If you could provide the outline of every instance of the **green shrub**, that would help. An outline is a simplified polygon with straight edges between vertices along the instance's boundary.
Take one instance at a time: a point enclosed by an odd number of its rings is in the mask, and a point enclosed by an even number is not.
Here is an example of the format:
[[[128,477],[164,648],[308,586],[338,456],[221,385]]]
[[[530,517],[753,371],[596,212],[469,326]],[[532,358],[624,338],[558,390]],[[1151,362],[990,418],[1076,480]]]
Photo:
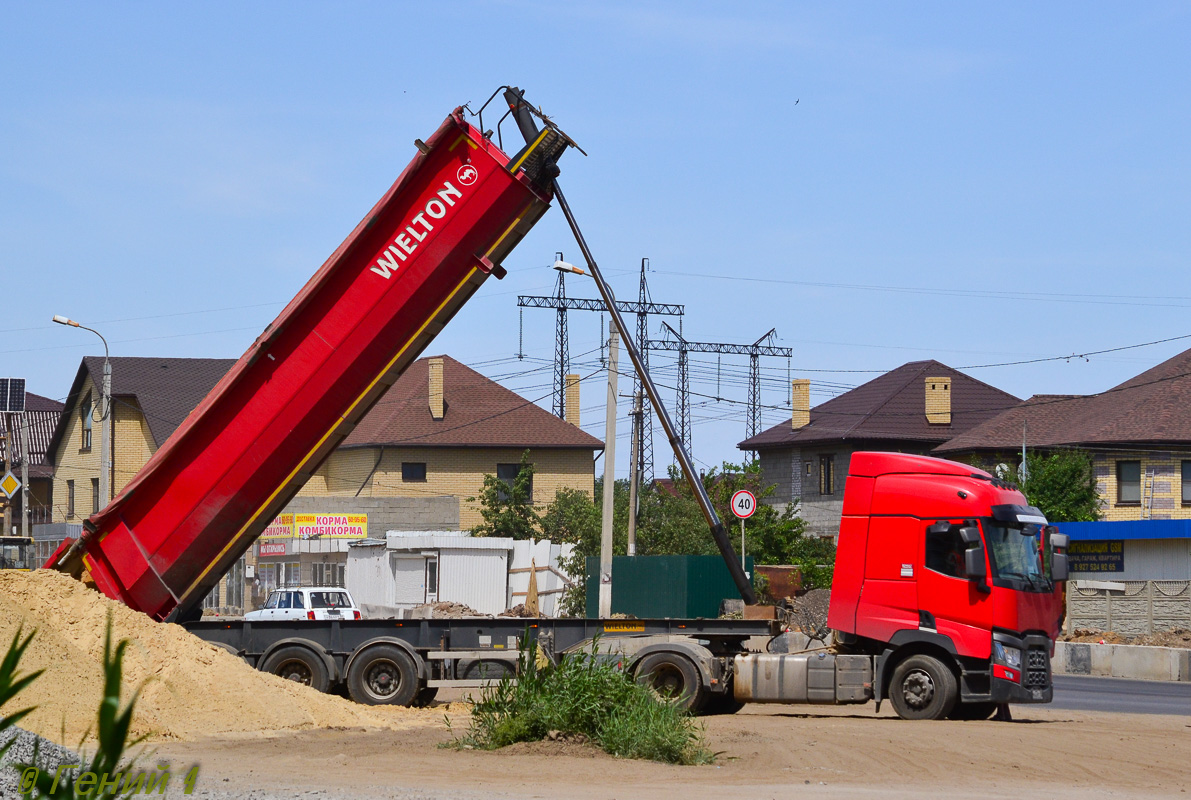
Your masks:
[[[450,744],[458,748],[496,749],[522,741],[540,741],[553,732],[570,736],[583,735],[614,756],[645,759],[678,764],[710,763],[715,756],[705,747],[702,729],[686,711],[658,696],[652,689],[635,681],[612,660],[595,656],[596,648],[563,656],[557,666],[539,666],[536,643],[532,642],[520,654],[517,680],[503,679],[496,685],[484,690],[474,704],[469,729]]]

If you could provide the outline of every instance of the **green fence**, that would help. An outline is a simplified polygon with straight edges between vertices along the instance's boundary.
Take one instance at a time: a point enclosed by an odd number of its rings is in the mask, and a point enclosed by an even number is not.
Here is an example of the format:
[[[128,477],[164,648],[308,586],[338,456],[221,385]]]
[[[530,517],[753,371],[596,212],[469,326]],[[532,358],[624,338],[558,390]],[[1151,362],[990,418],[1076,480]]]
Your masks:
[[[621,613],[640,618],[714,618],[719,616],[721,602],[725,599],[740,599],[740,595],[723,560],[717,556],[615,556],[612,568],[612,613]],[[598,617],[599,558],[589,557],[586,564],[586,615],[590,618]],[[746,572],[753,578],[753,559],[746,556]]]

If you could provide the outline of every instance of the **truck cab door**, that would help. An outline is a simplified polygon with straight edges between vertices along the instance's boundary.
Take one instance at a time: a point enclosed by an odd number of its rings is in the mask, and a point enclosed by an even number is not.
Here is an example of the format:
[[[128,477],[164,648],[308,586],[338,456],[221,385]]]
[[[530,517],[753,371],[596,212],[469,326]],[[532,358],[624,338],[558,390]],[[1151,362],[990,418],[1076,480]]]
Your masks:
[[[990,649],[993,602],[984,577],[970,575],[965,564],[965,553],[972,545],[965,542],[962,532],[963,522],[921,521],[922,559],[917,575],[920,628],[937,632],[951,639],[960,655],[987,657]]]

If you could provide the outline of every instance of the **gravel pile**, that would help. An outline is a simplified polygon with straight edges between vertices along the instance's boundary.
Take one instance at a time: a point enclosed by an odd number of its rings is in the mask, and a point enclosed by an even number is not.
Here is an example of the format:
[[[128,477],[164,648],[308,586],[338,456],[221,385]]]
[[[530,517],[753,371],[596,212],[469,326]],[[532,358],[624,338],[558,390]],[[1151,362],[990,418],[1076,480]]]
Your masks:
[[[20,776],[14,765],[34,763],[43,771],[53,773],[60,764],[79,764],[80,760],[76,753],[21,728],[10,728],[0,734],[0,747],[12,743],[10,748],[0,761],[0,800],[18,800],[20,796],[18,787]],[[37,761],[33,762],[35,747],[37,751]]]

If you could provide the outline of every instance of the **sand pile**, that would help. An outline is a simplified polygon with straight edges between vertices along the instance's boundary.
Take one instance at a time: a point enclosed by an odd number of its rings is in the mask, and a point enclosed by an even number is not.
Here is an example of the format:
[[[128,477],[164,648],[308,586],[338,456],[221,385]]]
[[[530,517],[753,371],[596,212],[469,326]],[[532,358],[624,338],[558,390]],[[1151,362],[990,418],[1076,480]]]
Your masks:
[[[114,639],[130,639],[124,664],[124,701],[135,688],[144,686],[134,714],[133,733],[187,740],[206,735],[326,727],[402,727],[416,720],[419,712],[409,709],[365,707],[253,669],[224,650],[204,642],[177,625],[159,623],[101,595],[69,577],[53,571],[39,570],[32,572],[0,571],[0,646],[6,648],[18,626],[38,632],[20,665],[23,672],[43,669],[47,671],[7,707],[6,712],[36,704],[37,710],[20,722],[24,728],[69,746],[76,746],[87,729],[93,727],[103,685],[102,660],[106,616],[112,614]]]

